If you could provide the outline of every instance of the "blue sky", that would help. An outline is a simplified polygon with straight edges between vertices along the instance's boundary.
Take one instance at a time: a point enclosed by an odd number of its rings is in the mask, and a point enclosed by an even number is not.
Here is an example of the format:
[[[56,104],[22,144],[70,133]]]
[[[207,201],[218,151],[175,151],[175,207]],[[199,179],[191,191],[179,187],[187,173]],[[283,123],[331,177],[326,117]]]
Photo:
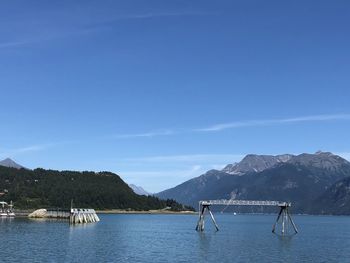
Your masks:
[[[344,1],[77,1],[11,1],[0,2],[0,118],[2,122],[0,133],[0,158],[10,157],[30,168],[40,167],[56,169],[92,170],[96,171],[107,170],[115,172],[128,182],[143,186],[147,190],[154,192],[166,189],[204,172],[240,160],[246,153],[269,154],[314,152],[318,150],[331,151],[349,159],[350,154],[350,73],[350,1]]]

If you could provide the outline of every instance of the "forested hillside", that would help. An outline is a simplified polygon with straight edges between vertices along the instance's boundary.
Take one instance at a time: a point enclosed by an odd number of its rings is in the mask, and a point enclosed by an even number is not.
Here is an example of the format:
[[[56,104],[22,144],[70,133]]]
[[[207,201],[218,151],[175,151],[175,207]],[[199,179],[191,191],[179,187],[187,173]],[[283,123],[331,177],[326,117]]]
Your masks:
[[[69,208],[73,199],[75,207],[86,207],[98,209],[126,209],[139,210],[162,209],[170,206],[172,210],[177,210],[190,209],[172,200],[164,200],[151,196],[140,196],[134,193],[130,187],[117,175],[109,172],[99,172],[101,173],[89,172],[61,171],[38,169],[32,170],[11,168],[0,166],[0,191],[2,195],[0,199],[6,201],[13,201],[16,208],[50,208],[54,207],[65,208]]]

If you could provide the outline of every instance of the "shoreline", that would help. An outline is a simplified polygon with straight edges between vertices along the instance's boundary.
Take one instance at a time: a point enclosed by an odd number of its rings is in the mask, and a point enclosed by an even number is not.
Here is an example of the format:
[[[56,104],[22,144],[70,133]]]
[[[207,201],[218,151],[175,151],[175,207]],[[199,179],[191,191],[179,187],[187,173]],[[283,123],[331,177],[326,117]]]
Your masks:
[[[97,214],[161,214],[168,215],[166,214],[177,215],[198,215],[198,210],[197,212],[191,211],[180,211],[158,210],[151,210],[145,211],[147,210],[139,211],[132,210],[114,209],[110,209],[108,210],[95,210]],[[21,218],[26,217],[31,213],[35,211],[35,209],[15,209],[15,211],[16,217]],[[302,214],[297,213],[292,215],[305,216],[345,216],[349,217],[350,215],[328,214]],[[275,215],[275,213],[240,213],[236,215]],[[229,212],[230,213],[223,213],[226,214],[234,214]]]
[[[109,210],[96,210],[96,213],[99,214],[162,214],[187,215],[191,215],[198,214],[198,212],[188,211],[178,211],[160,210],[155,210],[141,211],[137,211],[131,210],[133,211],[118,209],[113,209]]]
[[[179,211],[159,210],[150,210],[146,211],[146,210],[139,211],[133,210],[113,209],[110,209],[108,210],[95,210],[97,214],[163,214],[182,215],[191,215],[198,214],[198,212],[188,211]],[[26,217],[31,213],[35,211],[35,209],[29,209],[27,210],[15,210],[16,217]]]

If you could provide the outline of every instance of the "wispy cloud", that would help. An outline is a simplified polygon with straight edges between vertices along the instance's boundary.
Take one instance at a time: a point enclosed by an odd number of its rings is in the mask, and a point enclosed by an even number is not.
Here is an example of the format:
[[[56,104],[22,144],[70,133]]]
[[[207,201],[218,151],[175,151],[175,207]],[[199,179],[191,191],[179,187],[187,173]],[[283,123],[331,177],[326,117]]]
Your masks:
[[[153,131],[142,133],[119,134],[108,137],[111,139],[122,139],[144,137],[151,137],[164,136],[177,135],[186,133],[209,132],[218,132],[229,129],[264,126],[279,125],[292,124],[312,122],[318,122],[341,121],[350,121],[350,114],[326,114],[322,115],[313,115],[294,117],[290,118],[274,119],[250,120],[239,121],[217,124],[206,127],[190,129],[169,129],[165,130]]]
[[[121,161],[125,162],[143,162],[152,163],[173,162],[171,163],[178,162],[184,163],[193,162],[201,162],[209,164],[213,163],[224,162],[234,162],[239,160],[243,158],[245,156],[242,154],[190,154],[188,155],[180,155],[158,156],[153,156],[134,158],[130,158],[121,160]]]
[[[162,136],[169,136],[187,133],[219,132],[224,130],[231,129],[249,127],[292,124],[312,122],[348,121],[350,121],[350,114],[324,114],[322,115],[312,115],[289,118],[276,119],[250,120],[240,121],[218,124],[202,128],[190,129],[169,129],[159,130],[141,133],[133,133],[117,134],[109,136],[95,138],[96,140],[101,139],[121,139],[144,138],[152,138]],[[210,154],[193,154],[191,155],[156,156],[129,159],[125,159],[122,161],[155,162],[196,162],[194,161],[203,162],[208,161],[208,163],[220,163],[224,160],[234,160],[241,159],[243,155]],[[13,156],[24,153],[41,151],[54,146],[65,144],[77,143],[77,141],[66,141],[64,142],[60,142],[44,144],[40,144],[13,149],[3,150],[0,153],[3,156]]]
[[[72,37],[75,36],[84,35],[88,35],[95,32],[100,31],[96,28],[80,28],[82,29],[71,30],[63,31],[65,32],[55,33],[55,32],[48,35],[46,33],[42,35],[40,34],[36,36],[18,41],[12,41],[4,42],[0,43],[0,49],[13,48],[40,43],[45,42]]]
[[[99,18],[92,22],[88,23],[83,23],[79,20],[72,20],[70,24],[75,25],[75,30],[73,26],[68,29],[66,28],[61,28],[53,23],[51,24],[46,21],[40,21],[41,24],[47,24],[45,29],[41,32],[37,32],[33,33],[31,38],[22,37],[23,35],[27,35],[27,33],[18,34],[17,38],[18,40],[10,40],[0,43],[0,49],[20,47],[27,45],[50,41],[82,35],[87,35],[99,32],[104,29],[108,28],[115,23],[125,20],[142,20],[155,18],[170,17],[198,16],[211,15],[206,12],[185,11],[181,12],[154,12],[135,14],[128,14],[118,15],[108,18]],[[27,28],[26,31],[30,30],[30,28]],[[91,20],[90,16],[88,20]],[[46,33],[50,31],[50,34]],[[39,23],[38,21],[35,23]]]
[[[140,185],[153,192],[157,192],[172,187],[192,178],[200,175],[211,169],[222,169],[225,165],[239,161],[243,158],[244,154],[185,154],[183,155],[153,156],[149,156],[134,158],[119,159],[114,162],[119,171],[121,176],[127,181]]]
[[[14,157],[18,155],[37,152],[48,150],[48,149],[53,147],[60,146],[68,144],[77,143],[77,141],[62,141],[60,142],[56,142],[41,144],[39,144],[27,146],[17,148],[9,149],[2,149],[0,153],[0,156],[7,157]]]
[[[31,43],[27,41],[11,41],[13,42],[9,41],[11,42],[6,42],[0,43],[0,49],[7,48],[15,47],[27,44],[27,43]]]
[[[18,148],[12,149],[6,149],[1,152],[0,155],[6,157],[11,156],[15,156],[20,154],[36,152],[45,150],[46,149],[49,147],[54,146],[51,144],[44,144],[42,145],[35,145]]]
[[[109,137],[111,138],[120,139],[126,138],[130,138],[147,137],[164,136],[168,135],[172,135],[176,132],[175,131],[169,130],[164,130],[162,131],[156,131],[141,133],[120,134],[116,134]]]
[[[320,122],[327,121],[346,120],[350,120],[350,114],[331,114],[329,115],[318,115],[304,116],[292,118],[276,119],[252,120],[241,121],[233,122],[218,124],[203,128],[195,129],[192,131],[203,132],[215,132],[230,129],[247,127],[264,126],[283,124],[289,124],[305,122]]]
[[[168,17],[173,17],[192,16],[200,16],[211,15],[214,13],[203,12],[187,11],[183,11],[181,12],[152,12],[141,14],[134,14],[120,15],[108,21],[108,22],[119,21],[117,20],[136,19],[142,19]]]

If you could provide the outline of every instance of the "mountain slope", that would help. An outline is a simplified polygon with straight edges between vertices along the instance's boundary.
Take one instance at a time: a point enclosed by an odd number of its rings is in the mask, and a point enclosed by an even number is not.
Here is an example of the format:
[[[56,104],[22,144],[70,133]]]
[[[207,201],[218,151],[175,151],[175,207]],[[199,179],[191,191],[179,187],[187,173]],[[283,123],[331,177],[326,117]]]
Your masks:
[[[302,165],[307,167],[310,169],[314,169],[316,173],[323,177],[327,177],[333,182],[345,177],[348,176],[348,170],[350,163],[346,160],[340,157],[329,152],[317,152],[314,154],[306,154],[306,153],[295,156],[287,162],[296,165]]]
[[[187,204],[197,207],[199,200],[214,199],[229,199],[274,200],[289,201],[293,202],[293,210],[301,213],[305,213],[311,211],[314,200],[324,193],[329,187],[337,181],[350,175],[350,163],[344,159],[330,153],[319,153],[313,154],[304,154],[296,156],[290,155],[283,155],[282,160],[278,157],[249,155],[242,160],[242,162],[235,165],[236,167],[244,167],[246,173],[233,174],[229,174],[223,171],[212,170],[203,175],[188,181],[171,189],[166,190],[156,195],[162,198],[172,198],[181,202]],[[262,170],[256,172],[251,169]]]
[[[181,205],[170,200],[165,201],[151,196],[140,196],[134,193],[130,187],[117,175],[109,172],[102,172],[98,173],[90,172],[60,171],[38,169],[32,170],[9,168],[0,166],[0,190],[6,193],[2,198],[5,201],[14,201],[16,208],[54,208],[52,207],[69,208],[72,198],[76,207],[86,207],[98,209],[129,209],[138,210],[161,209],[169,206],[174,210],[179,210],[183,209]]]
[[[239,185],[233,190],[236,199],[259,200],[275,200],[288,201],[293,203],[293,210],[299,213],[307,213],[314,199],[323,193],[336,179],[331,180],[327,177],[320,176],[320,172],[303,165],[295,165],[288,163],[284,163],[256,174],[250,174],[243,177],[242,178]],[[334,178],[337,178],[338,174],[334,174]],[[349,166],[348,174],[350,175],[350,168]]]
[[[211,170],[206,173],[198,177],[185,182],[175,187],[156,194],[160,198],[167,198],[174,199],[181,203],[182,202],[185,204],[191,204],[191,206],[198,207],[198,200],[208,199],[209,196],[211,199],[222,198],[227,195],[221,193],[227,193],[232,187],[226,188],[227,186],[231,186],[235,182],[225,183],[221,183],[225,179],[231,181],[235,181],[239,179],[239,177],[231,176],[228,174],[221,171],[215,170]]]
[[[318,198],[315,201],[311,209],[310,209],[312,213],[328,214],[341,215],[350,215],[350,177],[345,178],[339,181],[334,184]]]
[[[0,162],[0,166],[2,166],[6,167],[19,169],[24,168],[24,167],[20,165],[11,159],[9,158],[7,158],[1,161]]]
[[[289,161],[293,156],[288,154],[274,156],[270,155],[260,155],[250,154],[246,156],[239,163],[227,165],[222,171],[233,175],[241,175],[252,172],[260,172],[264,170],[272,167],[280,163],[284,163]]]
[[[133,184],[129,184],[129,186],[134,192],[135,193],[139,195],[143,195],[147,196],[151,194],[150,193],[144,190],[141,186],[137,186]]]

